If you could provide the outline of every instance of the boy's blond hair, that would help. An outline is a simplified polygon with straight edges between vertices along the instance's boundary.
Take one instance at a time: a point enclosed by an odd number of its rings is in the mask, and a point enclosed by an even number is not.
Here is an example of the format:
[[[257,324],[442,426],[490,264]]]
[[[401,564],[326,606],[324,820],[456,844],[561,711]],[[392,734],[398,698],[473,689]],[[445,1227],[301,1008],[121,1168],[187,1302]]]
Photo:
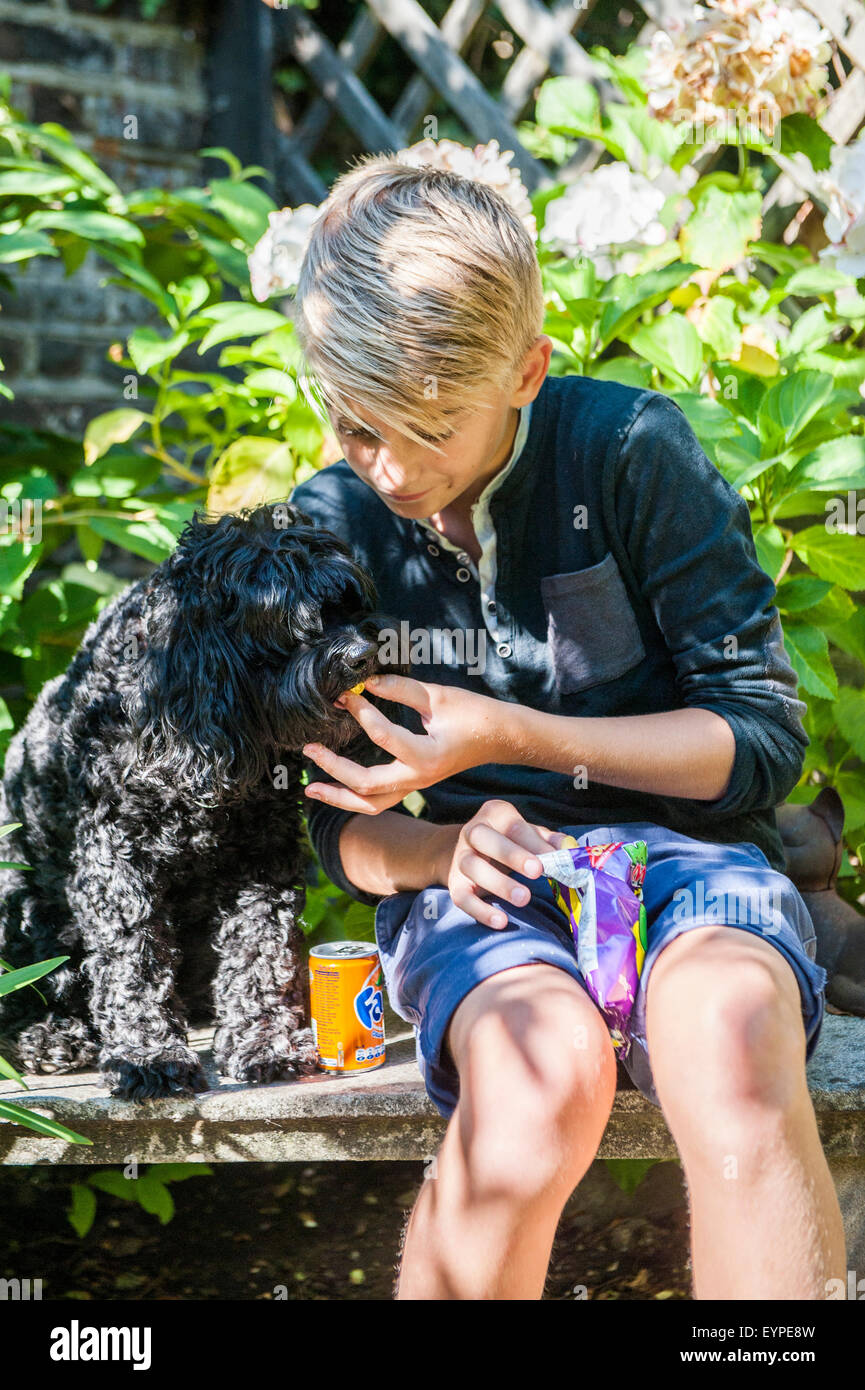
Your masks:
[[[454,416],[484,407],[483,395],[515,386],[524,356],[543,329],[544,307],[540,268],[532,238],[513,208],[493,188],[449,171],[401,164],[396,155],[369,155],[336,180],[311,234],[302,265],[292,313],[305,363],[307,394],[313,404],[366,429],[351,403],[373,414],[399,433],[435,449],[433,441],[454,429]]]

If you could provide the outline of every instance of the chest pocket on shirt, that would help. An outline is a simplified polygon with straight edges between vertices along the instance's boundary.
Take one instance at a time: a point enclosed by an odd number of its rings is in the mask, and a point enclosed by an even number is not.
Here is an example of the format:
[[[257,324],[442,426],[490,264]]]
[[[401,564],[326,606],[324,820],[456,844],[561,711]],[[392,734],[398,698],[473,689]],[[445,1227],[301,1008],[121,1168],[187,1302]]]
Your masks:
[[[540,582],[541,594],[548,620],[547,639],[551,650],[557,687],[561,694],[570,694],[619,677],[642,660],[646,653],[626,589],[613,554],[609,551],[602,561],[586,569],[543,577]]]

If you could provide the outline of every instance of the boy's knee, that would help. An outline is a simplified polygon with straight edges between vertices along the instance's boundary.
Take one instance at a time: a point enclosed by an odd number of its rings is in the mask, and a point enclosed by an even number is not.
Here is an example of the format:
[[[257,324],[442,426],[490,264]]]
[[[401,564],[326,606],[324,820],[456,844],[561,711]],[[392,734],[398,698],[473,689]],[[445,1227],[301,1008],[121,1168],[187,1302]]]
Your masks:
[[[477,1194],[505,1193],[530,1199],[558,1183],[575,1185],[596,1152],[615,1097],[616,1079],[615,1057],[603,1018],[578,984],[557,967],[535,966],[506,972],[488,982],[483,997],[475,990],[471,1008],[451,1027],[451,1047],[460,1078],[460,1127],[468,1180]],[[529,981],[528,970],[539,972]]]
[[[761,945],[766,949],[731,949],[722,960],[718,952],[700,962],[694,955],[657,983],[652,995],[649,1045],[658,1094],[663,1104],[686,1110],[697,1121],[698,1117],[733,1118],[744,1111],[785,1112],[800,1100],[804,1075],[805,1039],[798,985],[790,965],[777,949]]]

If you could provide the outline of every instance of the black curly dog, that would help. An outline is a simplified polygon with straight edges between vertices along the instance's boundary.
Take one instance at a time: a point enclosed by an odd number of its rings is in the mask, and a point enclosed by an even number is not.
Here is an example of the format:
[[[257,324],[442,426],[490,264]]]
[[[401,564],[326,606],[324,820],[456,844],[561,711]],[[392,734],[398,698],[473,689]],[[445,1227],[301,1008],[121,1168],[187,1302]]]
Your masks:
[[[308,1016],[307,974],[298,919],[304,903],[307,855],[301,817],[301,747],[313,740],[337,749],[352,745],[359,726],[332,703],[340,693],[379,669],[375,588],[342,542],[286,503],[208,519],[199,512],[186,525],[170,558],[112,599],[88,628],[68,671],[48,682],[7,750],[0,823],[23,823],[0,843],[0,856],[31,865],[31,871],[0,872],[0,960],[13,969],[64,954],[71,959],[38,983],[48,1007],[30,987],[0,998],[0,1041],[28,1071],[72,1071],[96,1064],[114,1096],[137,1100],[206,1089],[207,1082],[186,1037],[188,1017],[215,1017],[214,1057],[220,1072],[239,1081],[264,1082],[310,1073],[318,1067]]]

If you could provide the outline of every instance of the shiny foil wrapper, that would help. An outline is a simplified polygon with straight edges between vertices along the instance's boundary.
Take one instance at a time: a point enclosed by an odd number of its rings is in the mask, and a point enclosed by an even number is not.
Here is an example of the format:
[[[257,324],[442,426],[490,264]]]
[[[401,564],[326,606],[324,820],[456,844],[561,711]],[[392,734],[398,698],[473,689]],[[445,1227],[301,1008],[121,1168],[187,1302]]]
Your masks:
[[[645,840],[579,847],[574,837],[567,837],[560,849],[538,856],[555,894],[557,904],[570,923],[576,950],[578,967],[588,991],[604,1015],[617,1055],[624,1060],[630,1050],[629,1024],[647,948],[647,924],[642,895],[647,867],[647,846]]]

